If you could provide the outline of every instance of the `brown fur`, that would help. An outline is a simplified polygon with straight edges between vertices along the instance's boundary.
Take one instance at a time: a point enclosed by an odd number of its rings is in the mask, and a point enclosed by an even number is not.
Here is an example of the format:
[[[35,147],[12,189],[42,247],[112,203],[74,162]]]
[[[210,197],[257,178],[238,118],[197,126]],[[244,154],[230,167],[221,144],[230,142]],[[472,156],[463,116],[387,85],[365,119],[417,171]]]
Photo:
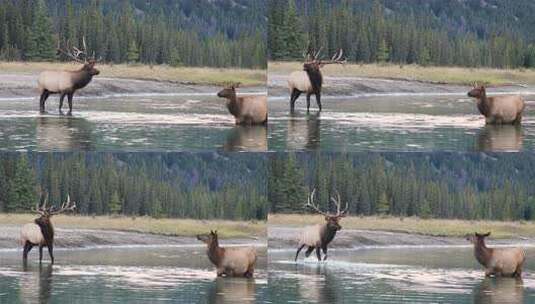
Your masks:
[[[266,124],[268,119],[267,96],[243,96],[237,97],[236,90],[237,85],[232,85],[221,90],[217,95],[218,97],[227,99],[227,108],[231,114],[235,117],[235,121],[237,125],[257,125]]]
[[[487,98],[485,86],[475,86],[468,94],[469,97],[476,98],[477,103],[477,107],[480,113],[485,116],[487,124],[520,124],[522,119],[522,114],[525,107],[525,103],[522,97],[513,95],[488,97]]]
[[[295,261],[296,261],[300,252],[304,247],[308,247],[305,253],[307,258],[315,249],[318,261],[321,261],[321,256],[320,249],[323,251],[324,255],[323,261],[327,259],[327,247],[329,243],[333,240],[337,232],[342,228],[339,222],[340,216],[325,216],[326,223],[319,225],[309,226],[304,228],[298,243],[298,249],[295,256]]]
[[[525,260],[525,252],[520,248],[488,248],[485,243],[485,238],[490,235],[490,232],[483,234],[476,233],[467,237],[467,240],[474,244],[474,254],[478,262],[485,267],[485,276],[492,276],[521,277],[522,267]]]
[[[94,67],[96,62],[93,60],[84,64],[81,69],[74,71],[45,71],[40,74],[38,81],[38,87],[40,95],[40,111],[45,113],[45,103],[50,94],[60,94],[60,99],[59,110],[62,111],[63,101],[66,95],[68,97],[69,109],[69,114],[72,114],[72,101],[74,93],[79,89],[83,88],[91,81],[93,76],[97,75],[101,72]]]
[[[202,235],[197,235],[197,239],[207,244],[207,254],[209,259],[217,268],[217,276],[243,277],[252,277],[253,275],[257,257],[255,249],[251,247],[227,248],[220,247],[218,241],[217,231],[212,231],[208,234]]]

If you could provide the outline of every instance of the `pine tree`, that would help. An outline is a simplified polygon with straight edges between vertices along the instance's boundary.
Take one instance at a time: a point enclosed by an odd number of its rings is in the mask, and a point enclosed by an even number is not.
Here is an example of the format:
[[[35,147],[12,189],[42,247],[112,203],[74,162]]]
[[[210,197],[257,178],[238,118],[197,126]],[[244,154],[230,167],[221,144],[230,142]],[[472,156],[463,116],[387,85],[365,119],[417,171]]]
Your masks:
[[[5,208],[7,212],[27,212],[33,207],[36,200],[35,187],[35,177],[30,165],[25,154],[19,156],[15,165],[15,173],[12,179],[8,181]]]
[[[127,61],[130,63],[134,63],[139,61],[139,51],[136,42],[133,40],[132,40],[129,45],[127,55]]]
[[[377,52],[377,61],[380,63],[384,63],[388,61],[389,59],[389,49],[386,44],[386,42],[383,38],[380,42],[378,51]]]
[[[376,205],[377,207],[377,213],[383,215],[385,215],[389,213],[390,211],[390,204],[388,200],[387,196],[385,192],[382,192]]]
[[[122,207],[121,201],[119,197],[119,195],[117,191],[113,191],[112,195],[108,204],[109,212],[112,214],[117,214],[121,213]]]
[[[56,55],[55,46],[55,40],[53,34],[52,24],[48,14],[44,0],[37,0],[35,5],[32,25],[28,33],[28,42],[25,54],[26,58],[33,61],[46,61],[54,59]]]

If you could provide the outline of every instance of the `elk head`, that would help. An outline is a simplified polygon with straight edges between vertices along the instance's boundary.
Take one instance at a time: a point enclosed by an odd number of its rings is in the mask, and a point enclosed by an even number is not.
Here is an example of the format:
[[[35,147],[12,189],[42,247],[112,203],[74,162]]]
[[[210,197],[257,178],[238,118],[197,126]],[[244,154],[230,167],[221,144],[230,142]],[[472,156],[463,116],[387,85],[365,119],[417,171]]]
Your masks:
[[[330,60],[321,60],[320,57],[321,51],[321,47],[317,52],[309,51],[304,55],[305,60],[303,65],[304,71],[318,71],[324,66],[328,64],[343,64],[347,61],[343,56],[343,49],[339,49],[331,58]]]
[[[218,244],[218,238],[217,231],[218,230],[214,231],[211,230],[209,234],[201,234],[197,235],[197,239],[208,245],[208,247],[217,246]]]
[[[70,201],[70,195],[67,195],[67,200],[63,203],[59,209],[54,206],[47,207],[48,195],[47,195],[44,200],[43,204],[40,207],[38,202],[35,208],[32,208],[32,210],[41,216],[40,220],[45,222],[49,222],[50,218],[54,215],[60,214],[69,211],[74,211],[76,208],[76,203]]]
[[[83,66],[81,70],[87,72],[92,76],[97,75],[101,72],[93,66],[99,61],[95,59],[94,51],[92,57],[88,57],[85,36],[82,39],[82,45],[83,45],[82,49],[75,47],[70,48],[68,47],[64,49],[60,48],[59,41],[58,44],[57,51],[62,54],[74,61],[83,64]],[[67,47],[69,43],[67,40]]]
[[[486,90],[484,86],[483,85],[479,85],[476,83],[473,84],[473,89],[468,92],[468,96],[471,97],[476,98],[480,98],[486,96]]]
[[[346,202],[344,209],[341,208],[341,201],[340,196],[338,192],[336,194],[336,198],[332,197],[330,199],[335,205],[337,209],[336,214],[332,214],[327,212],[321,211],[318,205],[314,203],[314,198],[316,189],[314,189],[309,196],[307,202],[308,203],[304,206],[313,210],[317,213],[323,215],[325,219],[327,227],[330,229],[328,230],[338,231],[342,228],[338,221],[347,215],[346,214],[349,206]]]
[[[490,232],[489,232],[482,234],[476,232],[476,233],[468,235],[465,239],[475,245],[478,244],[484,243],[485,238],[489,236],[492,233]]]
[[[240,83],[233,83],[226,86],[226,87],[219,92],[217,94],[218,97],[230,99],[234,98],[236,95],[236,87],[237,89],[240,85]]]

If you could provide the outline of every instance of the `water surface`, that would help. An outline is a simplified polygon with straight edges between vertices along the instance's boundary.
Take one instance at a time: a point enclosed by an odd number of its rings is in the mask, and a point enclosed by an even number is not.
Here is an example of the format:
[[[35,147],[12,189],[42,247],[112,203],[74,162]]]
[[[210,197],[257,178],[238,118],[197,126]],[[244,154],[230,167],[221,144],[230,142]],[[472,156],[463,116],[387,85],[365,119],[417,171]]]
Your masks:
[[[0,303],[149,303],[262,303],[266,301],[267,292],[266,247],[258,247],[259,259],[254,279],[236,278],[217,278],[214,267],[210,264],[206,256],[204,247],[194,245],[162,247],[154,246],[126,248],[99,248],[80,250],[55,250],[57,265],[48,264],[48,257],[45,253],[46,261],[40,266],[37,260],[37,252],[31,252],[28,265],[23,265],[20,258],[22,253],[14,250],[0,251]]]
[[[234,120],[226,108],[224,100],[216,97],[216,92],[205,93],[135,94],[92,96],[75,96],[73,117],[62,115],[58,109],[58,95],[52,95],[47,102],[47,114],[42,115],[38,113],[38,100],[34,98],[0,98],[0,147],[4,150],[60,151],[79,150],[96,150],[160,151],[164,150],[183,151],[207,150],[244,151],[267,151],[267,129],[263,127],[243,127],[235,126]]]
[[[483,271],[474,259],[472,248],[458,247],[383,248],[346,250],[330,250],[329,261],[318,263],[314,258],[304,259],[300,258],[296,264],[293,260],[295,250],[278,250],[269,252],[269,293],[271,297],[292,303],[533,303],[535,299],[535,277],[532,273],[535,268],[535,248],[531,248],[526,251],[527,259],[522,280],[510,278],[485,278]]]
[[[483,116],[477,111],[474,100],[466,97],[466,92],[435,93],[402,92],[357,94],[346,96],[322,96],[323,112],[318,113],[313,95],[311,103],[311,112],[307,115],[305,97],[300,97],[296,104],[295,114],[289,114],[289,96],[270,96],[269,103],[270,116],[269,135],[269,149],[274,150],[311,150],[354,151],[509,151],[532,150],[535,146],[535,88],[520,91],[511,91],[506,94],[522,93],[528,102],[521,127],[510,126],[486,126]]]

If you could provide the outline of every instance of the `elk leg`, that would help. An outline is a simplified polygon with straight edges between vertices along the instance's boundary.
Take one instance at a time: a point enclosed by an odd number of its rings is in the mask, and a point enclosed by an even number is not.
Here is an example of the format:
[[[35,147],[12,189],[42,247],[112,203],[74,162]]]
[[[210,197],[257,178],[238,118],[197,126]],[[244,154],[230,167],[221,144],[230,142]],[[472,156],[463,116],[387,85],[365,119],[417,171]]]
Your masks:
[[[45,112],[45,103],[50,94],[51,93],[47,90],[44,90],[41,95],[40,98],[40,112],[43,113]]]
[[[299,97],[301,93],[301,91],[295,89],[292,91],[292,95],[290,103],[291,103],[291,112],[293,112],[295,107],[295,103],[296,101]]]
[[[59,108],[59,112],[62,113],[62,110],[64,99],[66,95],[65,93],[62,93],[60,97]]]
[[[43,245],[39,245],[39,263],[43,262],[42,261],[43,251]]]
[[[309,257],[312,252],[314,249],[314,247],[308,247],[307,251],[305,252],[305,256],[308,257]]]
[[[325,261],[327,258],[327,247],[326,246],[322,248],[324,255],[323,261]]]
[[[68,115],[72,115],[72,107],[73,93],[68,93],[68,100],[69,110]]]
[[[32,244],[28,241],[27,240],[24,246],[23,255],[23,260],[26,261],[27,259],[28,254],[31,250],[33,246],[33,244]]]
[[[307,93],[306,99],[307,107],[307,114],[309,111],[310,105],[310,101],[311,93]]]
[[[319,109],[320,113],[322,111],[321,98],[321,93],[316,93],[315,96],[316,94],[316,99],[317,105]]]
[[[47,247],[48,249],[52,265],[53,264],[54,264],[53,246],[54,245],[50,244]]]
[[[321,261],[321,257],[320,248],[318,247],[316,247],[316,254],[318,261],[322,262]]]
[[[297,251],[295,257],[294,261],[297,261],[298,256],[300,252],[305,246],[304,244],[300,246]]]

